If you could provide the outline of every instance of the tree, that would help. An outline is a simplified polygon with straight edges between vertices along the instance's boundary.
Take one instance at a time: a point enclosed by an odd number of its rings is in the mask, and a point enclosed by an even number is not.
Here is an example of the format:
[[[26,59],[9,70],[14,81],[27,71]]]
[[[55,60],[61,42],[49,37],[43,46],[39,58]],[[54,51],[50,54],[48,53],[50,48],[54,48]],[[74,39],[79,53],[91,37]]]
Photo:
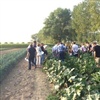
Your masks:
[[[69,29],[71,17],[71,13],[69,9],[65,9],[59,8],[55,10],[53,11],[55,12],[51,12],[49,17],[47,18],[46,19],[44,23],[45,24],[44,28],[44,32],[42,33],[46,36],[50,36],[53,40],[54,38],[55,42],[58,41],[66,40],[66,38],[69,34]]]
[[[15,44],[12,42],[10,42],[10,44]]]
[[[20,44],[25,44],[25,42],[23,42]]]
[[[4,44],[8,44],[8,42],[4,42]]]
[[[31,35],[31,38],[36,41],[38,40],[37,36],[37,32],[36,34]]]
[[[72,13],[72,26],[75,30],[75,31],[77,34],[77,40],[80,41],[85,41],[87,39],[91,41],[94,39],[94,34],[92,33],[94,33],[99,30],[100,30],[100,22],[99,24],[100,20],[100,16],[99,18],[100,14],[100,0],[85,0],[85,1],[81,3],[74,7],[74,9]]]
[[[72,26],[75,30],[75,31],[77,34],[77,40],[80,41],[84,41],[84,37],[86,40],[86,36],[88,32],[89,28],[89,20],[88,22],[89,18],[89,15],[86,9],[86,5],[87,6],[85,2],[81,3],[74,7],[72,14]]]

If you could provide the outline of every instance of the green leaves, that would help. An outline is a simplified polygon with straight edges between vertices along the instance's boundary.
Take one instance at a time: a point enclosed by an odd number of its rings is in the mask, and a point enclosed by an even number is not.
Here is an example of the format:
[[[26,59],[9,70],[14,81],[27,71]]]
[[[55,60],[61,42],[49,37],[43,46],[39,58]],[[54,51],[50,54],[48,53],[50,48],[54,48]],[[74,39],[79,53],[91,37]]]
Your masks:
[[[70,57],[65,61],[63,62],[61,62],[57,60],[51,59],[46,62],[48,63],[47,66],[49,66],[46,70],[48,72],[48,76],[50,80],[54,85],[56,90],[57,96],[59,96],[59,99],[64,100],[62,99],[69,100],[96,100],[94,99],[97,95],[97,100],[99,100],[100,96],[100,71],[99,67],[97,70],[96,65],[94,59],[94,58],[87,53],[87,54],[80,55],[80,58]],[[43,68],[45,69],[45,67]]]
[[[92,80],[98,82],[100,82],[100,69],[99,72],[96,72],[91,75],[92,76]]]
[[[100,9],[99,11],[100,5],[100,0],[91,0],[93,1],[89,0],[85,0],[85,1],[74,7],[74,9],[72,13],[72,28],[74,28],[76,33],[77,33],[77,39],[80,43],[81,40],[81,42],[85,42],[87,38],[88,41],[94,41],[92,40],[97,39],[99,41],[98,37],[99,35],[99,39],[100,37],[100,35],[98,33],[100,33],[100,32],[97,31],[100,30],[100,22],[99,24],[100,20],[100,16],[99,18],[100,14]],[[97,35],[98,34],[98,36]]]
[[[49,16],[47,16],[49,17],[45,19],[44,25],[45,25],[43,29],[42,28],[44,36],[48,36],[52,38],[52,40],[56,41],[54,42],[59,41],[66,40],[66,35],[70,34],[69,33],[70,26],[69,28],[70,24],[71,16],[71,13],[69,9],[56,8],[58,9],[54,10],[54,12],[51,12]]]
[[[12,52],[8,54],[3,55],[1,59],[0,57],[0,81],[2,81],[7,74],[8,72],[9,74],[9,72],[17,62],[18,61],[26,54],[26,49],[22,49],[15,52]]]

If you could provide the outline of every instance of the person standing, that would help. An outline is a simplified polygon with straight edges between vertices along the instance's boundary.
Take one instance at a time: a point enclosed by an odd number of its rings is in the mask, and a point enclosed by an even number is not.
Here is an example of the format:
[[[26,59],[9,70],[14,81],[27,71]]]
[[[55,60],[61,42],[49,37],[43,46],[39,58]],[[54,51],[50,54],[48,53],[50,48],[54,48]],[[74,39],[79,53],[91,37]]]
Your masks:
[[[86,49],[86,53],[87,51],[91,56],[92,54],[92,49],[93,49],[91,44],[88,42],[87,41],[85,45]]]
[[[32,44],[31,44],[29,49],[28,50],[27,54],[29,61],[29,68],[27,69],[31,70],[32,63],[33,65],[34,63],[36,69],[36,65],[34,61],[35,56],[36,52],[36,51]]]
[[[33,41],[33,44],[32,44],[35,49],[36,49],[37,43],[36,41]],[[34,62],[36,65],[36,54],[35,52]]]
[[[40,44],[38,44],[36,48],[36,63],[37,67],[41,67],[41,60],[42,52]]]
[[[32,44],[31,41],[26,49],[27,53],[25,59],[27,62],[29,58],[29,56],[28,54],[30,53],[28,53],[30,46]]]
[[[58,46],[59,59],[62,61],[64,61],[65,57],[65,54],[66,48],[64,44],[60,42]]]
[[[76,57],[80,56],[79,55],[79,48],[75,41],[74,41],[72,45],[72,55]]]
[[[80,48],[80,50],[82,53],[86,53],[86,48],[84,44],[83,42]]]
[[[36,41],[33,41],[33,47],[37,48],[36,47],[36,43],[37,45]]]
[[[54,58],[58,59],[59,58],[58,49],[59,42],[55,44],[52,48],[52,54]]]
[[[95,40],[93,43],[93,54],[98,68],[99,66],[100,68],[100,45],[97,45],[97,42]]]
[[[41,43],[41,49],[43,53],[41,56],[41,63],[42,65],[45,59],[45,56],[44,51],[45,53],[44,45],[45,44]]]

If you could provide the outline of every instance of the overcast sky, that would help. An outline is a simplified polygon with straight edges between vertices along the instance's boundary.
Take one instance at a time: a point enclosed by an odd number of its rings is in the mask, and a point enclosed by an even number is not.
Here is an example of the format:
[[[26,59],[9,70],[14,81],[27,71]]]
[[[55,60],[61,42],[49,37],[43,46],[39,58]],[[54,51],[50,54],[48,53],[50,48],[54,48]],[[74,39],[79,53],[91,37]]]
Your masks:
[[[50,13],[57,9],[58,7],[65,8],[72,10],[74,6],[75,5],[76,5],[82,1],[84,0],[0,0],[0,42],[29,42],[31,39],[31,35],[35,33],[38,33],[39,30],[42,29],[44,20],[48,17]]]

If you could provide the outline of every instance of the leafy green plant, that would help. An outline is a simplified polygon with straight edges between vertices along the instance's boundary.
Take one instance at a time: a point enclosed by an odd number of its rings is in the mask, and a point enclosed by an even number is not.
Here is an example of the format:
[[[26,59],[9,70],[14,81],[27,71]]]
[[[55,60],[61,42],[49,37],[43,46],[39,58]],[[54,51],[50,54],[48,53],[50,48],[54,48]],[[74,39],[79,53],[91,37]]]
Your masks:
[[[0,59],[0,80],[1,82],[4,78],[10,71],[14,66],[21,58],[25,56],[26,52],[26,49],[21,49],[21,50],[14,52],[12,52],[8,54],[3,55]]]
[[[46,100],[59,100],[59,99],[56,95],[50,94],[47,98]]]
[[[44,69],[46,72],[49,78],[50,82],[52,82],[54,84],[55,90],[57,94],[56,94],[59,98],[61,100],[92,100],[96,100],[93,98],[96,98],[98,100],[100,99],[100,69],[97,69],[96,66],[93,56],[91,56],[91,55],[87,53],[85,54],[80,55],[80,58],[70,57],[69,57],[63,62],[62,62],[59,60],[53,59],[49,59],[45,62],[45,66]]]

